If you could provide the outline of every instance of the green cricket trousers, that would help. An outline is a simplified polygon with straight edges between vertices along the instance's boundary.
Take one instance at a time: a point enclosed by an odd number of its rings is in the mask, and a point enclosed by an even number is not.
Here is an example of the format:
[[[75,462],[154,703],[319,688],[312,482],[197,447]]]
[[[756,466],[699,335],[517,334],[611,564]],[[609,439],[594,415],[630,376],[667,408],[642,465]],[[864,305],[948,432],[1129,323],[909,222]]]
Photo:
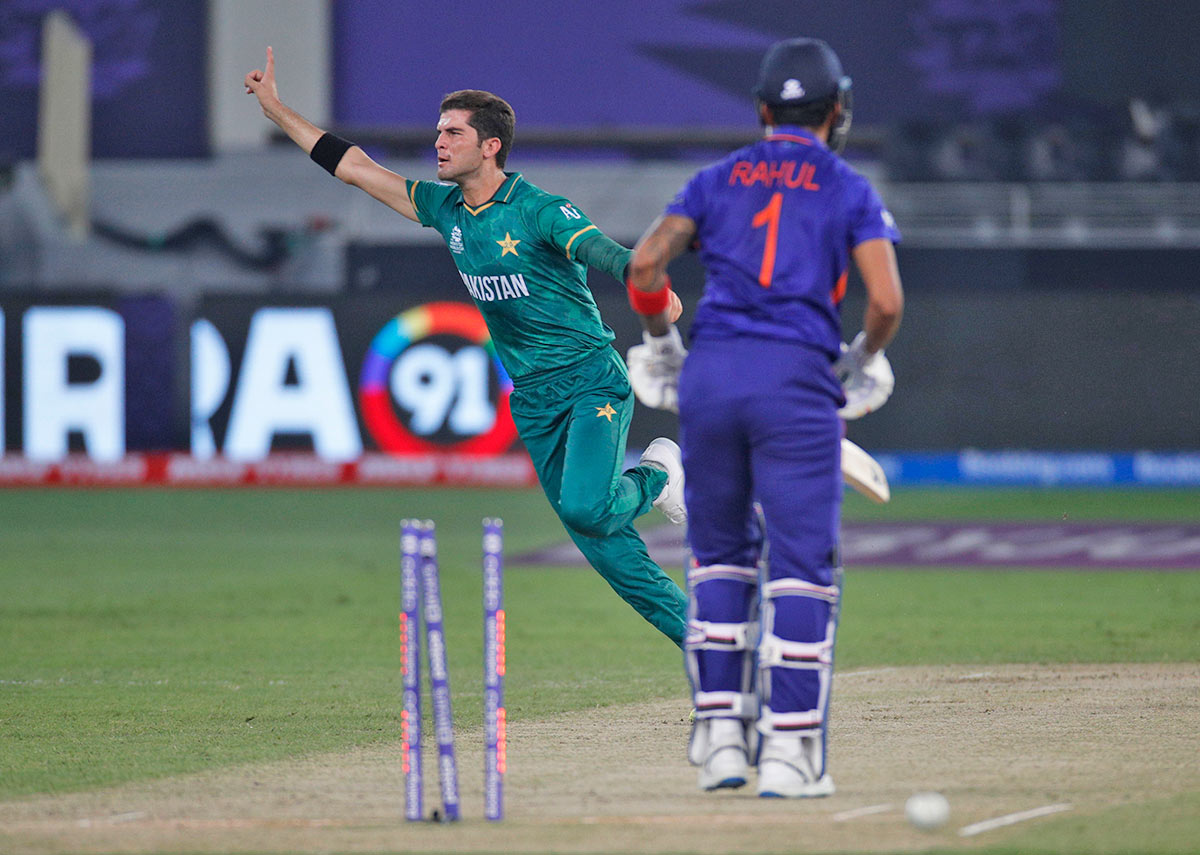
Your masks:
[[[632,521],[648,510],[667,482],[662,469],[640,465],[622,473],[634,402],[624,363],[613,348],[606,346],[578,363],[517,381],[510,400],[514,422],[530,456],[545,494],[580,551],[613,589],[643,617],[680,647],[686,631],[687,597],[680,587],[652,560]]]

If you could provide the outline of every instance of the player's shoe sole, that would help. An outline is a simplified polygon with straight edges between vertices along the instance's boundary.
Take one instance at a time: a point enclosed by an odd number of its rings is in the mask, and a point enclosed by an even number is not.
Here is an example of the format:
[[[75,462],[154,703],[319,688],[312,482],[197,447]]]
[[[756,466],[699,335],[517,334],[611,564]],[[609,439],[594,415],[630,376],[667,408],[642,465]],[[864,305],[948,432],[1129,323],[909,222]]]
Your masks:
[[[665,486],[653,503],[672,523],[679,524],[686,522],[687,514],[684,502],[684,474],[679,446],[673,441],[663,436],[651,441],[641,456],[639,463],[661,469],[667,473],[668,478]]]

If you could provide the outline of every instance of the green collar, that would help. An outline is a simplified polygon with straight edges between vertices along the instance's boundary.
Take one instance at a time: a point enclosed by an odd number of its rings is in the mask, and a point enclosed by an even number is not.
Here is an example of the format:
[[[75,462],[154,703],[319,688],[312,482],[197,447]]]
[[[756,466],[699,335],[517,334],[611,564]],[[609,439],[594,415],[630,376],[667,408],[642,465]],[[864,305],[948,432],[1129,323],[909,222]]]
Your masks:
[[[476,208],[471,208],[460,195],[459,203],[470,213],[475,216],[492,205],[498,203],[508,203],[518,183],[522,181],[521,173],[505,173],[508,177],[489,201]]]

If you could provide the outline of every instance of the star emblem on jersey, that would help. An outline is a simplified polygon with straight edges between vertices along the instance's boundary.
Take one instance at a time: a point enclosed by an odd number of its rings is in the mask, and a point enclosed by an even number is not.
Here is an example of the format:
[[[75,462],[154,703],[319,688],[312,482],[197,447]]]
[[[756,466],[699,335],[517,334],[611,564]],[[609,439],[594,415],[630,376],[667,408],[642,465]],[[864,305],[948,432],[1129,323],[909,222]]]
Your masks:
[[[604,417],[611,423],[613,415],[616,415],[616,411],[612,407],[610,403],[606,403],[603,407],[597,407],[597,418]]]
[[[518,255],[516,246],[523,241],[512,239],[510,234],[507,231],[504,240],[495,241],[502,247],[501,257],[502,257],[510,253],[514,255]]]

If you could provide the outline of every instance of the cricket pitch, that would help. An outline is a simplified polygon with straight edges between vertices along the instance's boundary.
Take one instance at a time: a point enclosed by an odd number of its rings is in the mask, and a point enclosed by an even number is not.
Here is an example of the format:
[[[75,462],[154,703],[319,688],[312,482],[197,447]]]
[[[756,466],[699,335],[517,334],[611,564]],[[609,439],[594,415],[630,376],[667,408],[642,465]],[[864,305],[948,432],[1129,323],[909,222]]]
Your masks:
[[[482,819],[482,735],[458,733],[463,821],[455,824],[405,823],[399,742],[370,749],[142,782],[93,792],[29,797],[0,803],[0,850],[10,853],[421,852],[496,852],[761,853],[811,851],[868,852],[997,846],[1066,816],[1083,827],[1127,806],[1195,797],[1200,790],[1200,766],[1195,761],[1195,735],[1200,729],[1200,664],[946,666],[867,669],[836,674],[831,713],[830,768],[839,789],[831,798],[810,801],[758,800],[751,784],[740,791],[701,793],[685,757],[688,706],[686,697],[510,723],[505,821],[491,824]],[[903,801],[917,790],[939,790],[951,800],[951,822],[936,832],[917,831],[903,820]],[[963,836],[970,826],[1039,809],[1044,813]],[[436,781],[426,780],[426,808],[434,806]],[[1180,817],[1194,840],[1200,830],[1195,818]]]

